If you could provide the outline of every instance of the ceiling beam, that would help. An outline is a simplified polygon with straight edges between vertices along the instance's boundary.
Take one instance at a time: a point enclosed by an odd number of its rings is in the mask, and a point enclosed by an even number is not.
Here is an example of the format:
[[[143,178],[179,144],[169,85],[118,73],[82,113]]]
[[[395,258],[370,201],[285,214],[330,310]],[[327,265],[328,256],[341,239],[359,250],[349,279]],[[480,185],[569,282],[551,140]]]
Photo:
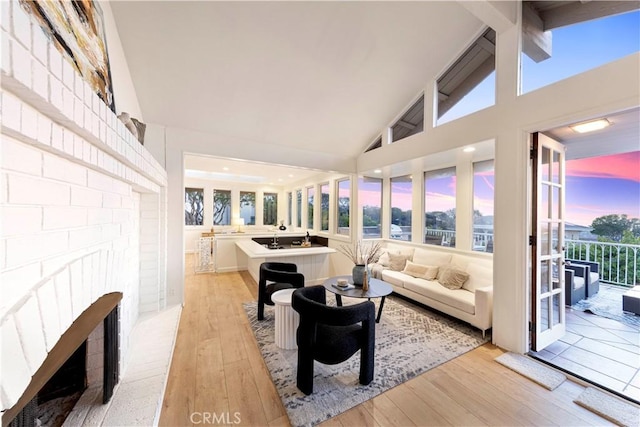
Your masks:
[[[540,17],[543,21],[545,31],[573,24],[608,16],[628,12],[634,10],[640,9],[640,2],[636,1],[626,1],[600,1],[578,2],[568,2],[564,5],[556,8],[545,10],[540,13]]]
[[[537,63],[545,60],[551,57],[552,51],[552,32],[544,30],[544,21],[533,8],[530,3],[527,2],[522,5],[522,30],[523,34],[522,45],[522,49],[524,53]]]
[[[451,92],[445,100],[442,100],[439,92],[438,114],[438,118],[440,118],[465,96],[470,92],[490,74],[495,70],[495,60],[494,56],[489,56],[485,61],[470,74],[467,78]]]
[[[476,44],[486,51],[492,55],[495,55],[495,44],[486,38],[485,37],[481,37],[476,40]]]
[[[497,1],[485,0],[467,1],[459,0],[459,4],[464,8],[498,33],[503,33],[515,25],[517,18],[517,2],[511,1]]]
[[[395,124],[409,129],[412,130],[416,128],[416,125],[413,124],[405,121],[403,120],[397,120],[399,121]]]

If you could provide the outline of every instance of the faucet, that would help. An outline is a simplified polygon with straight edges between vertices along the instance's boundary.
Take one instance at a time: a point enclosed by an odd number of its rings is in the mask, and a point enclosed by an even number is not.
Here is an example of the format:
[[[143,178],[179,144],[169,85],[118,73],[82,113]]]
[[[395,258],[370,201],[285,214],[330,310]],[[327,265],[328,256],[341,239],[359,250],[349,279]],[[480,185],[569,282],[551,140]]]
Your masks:
[[[274,246],[274,247],[278,245],[278,240],[277,233],[274,233],[273,241],[272,246]]]

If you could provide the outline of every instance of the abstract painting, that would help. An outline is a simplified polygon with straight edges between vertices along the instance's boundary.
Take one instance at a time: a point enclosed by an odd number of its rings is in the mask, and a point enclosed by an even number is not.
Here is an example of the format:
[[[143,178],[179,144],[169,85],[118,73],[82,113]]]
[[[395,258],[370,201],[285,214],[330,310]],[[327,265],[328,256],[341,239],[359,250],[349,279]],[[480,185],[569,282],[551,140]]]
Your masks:
[[[76,0],[72,1],[56,0],[19,0],[22,7],[33,17],[56,47],[74,67],[111,110],[115,113],[115,107],[102,11],[97,3],[92,0]]]

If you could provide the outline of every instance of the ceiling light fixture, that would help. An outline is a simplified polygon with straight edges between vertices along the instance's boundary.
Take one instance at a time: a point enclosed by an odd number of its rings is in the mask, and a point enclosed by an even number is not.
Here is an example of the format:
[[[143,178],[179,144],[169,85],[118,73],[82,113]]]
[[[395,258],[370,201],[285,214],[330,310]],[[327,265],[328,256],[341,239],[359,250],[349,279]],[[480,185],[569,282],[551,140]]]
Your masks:
[[[289,174],[288,176],[289,178],[293,178],[295,176],[293,174]]]
[[[375,168],[374,173],[378,174],[382,173],[382,170],[380,169],[376,169]]]
[[[463,149],[463,152],[468,153],[474,152],[477,149],[474,147],[467,147]]]
[[[223,167],[224,172],[225,171],[228,171],[230,169],[227,167]]]
[[[593,121],[584,122],[568,126],[575,132],[580,133],[585,133],[603,129],[607,127],[612,124],[606,119],[591,120]]]

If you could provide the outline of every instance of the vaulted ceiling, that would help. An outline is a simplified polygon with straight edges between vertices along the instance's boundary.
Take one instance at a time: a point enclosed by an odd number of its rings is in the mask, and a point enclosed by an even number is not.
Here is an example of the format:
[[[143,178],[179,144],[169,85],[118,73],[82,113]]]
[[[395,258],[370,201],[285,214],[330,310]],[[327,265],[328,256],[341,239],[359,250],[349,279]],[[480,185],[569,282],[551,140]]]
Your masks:
[[[273,145],[295,147],[317,152],[338,153],[351,157],[363,152],[424,87],[427,82],[442,72],[475,39],[484,25],[457,2],[185,2],[111,2],[112,9],[145,121],[168,126],[242,138]]]

